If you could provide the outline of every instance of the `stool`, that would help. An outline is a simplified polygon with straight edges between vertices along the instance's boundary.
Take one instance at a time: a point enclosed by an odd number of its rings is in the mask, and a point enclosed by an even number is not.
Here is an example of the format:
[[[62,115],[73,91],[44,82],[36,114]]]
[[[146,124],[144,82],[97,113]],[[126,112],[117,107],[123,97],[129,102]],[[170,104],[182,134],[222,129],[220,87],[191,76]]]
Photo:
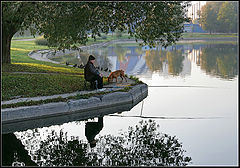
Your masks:
[[[97,84],[98,86],[97,80],[94,81],[94,83],[90,82],[91,81],[84,80],[84,89],[87,90],[88,89],[87,86],[87,82],[91,83],[90,84],[90,88],[92,89],[97,89]],[[95,88],[94,87],[95,84]]]

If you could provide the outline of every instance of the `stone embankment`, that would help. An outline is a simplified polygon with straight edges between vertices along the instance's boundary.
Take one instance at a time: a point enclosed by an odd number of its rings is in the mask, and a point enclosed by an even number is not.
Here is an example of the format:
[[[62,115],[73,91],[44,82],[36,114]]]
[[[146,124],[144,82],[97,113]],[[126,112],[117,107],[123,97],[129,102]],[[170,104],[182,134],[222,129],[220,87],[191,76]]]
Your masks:
[[[148,86],[145,84],[141,84],[132,87],[128,92],[115,92],[99,96],[94,96],[88,99],[69,100],[68,102],[62,102],[43,104],[34,106],[30,106],[13,108],[2,109],[2,133],[6,133],[18,131],[27,129],[53,125],[54,124],[59,124],[76,120],[79,120],[91,118],[112,113],[125,111],[129,110],[145,98],[147,97],[148,93]]]

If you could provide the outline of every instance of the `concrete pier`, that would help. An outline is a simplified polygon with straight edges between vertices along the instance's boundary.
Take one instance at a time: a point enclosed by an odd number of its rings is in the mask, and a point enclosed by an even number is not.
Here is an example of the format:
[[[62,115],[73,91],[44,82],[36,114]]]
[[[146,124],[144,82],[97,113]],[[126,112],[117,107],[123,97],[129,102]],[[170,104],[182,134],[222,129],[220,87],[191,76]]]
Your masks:
[[[2,109],[2,133],[6,133],[18,131],[23,131],[27,129],[30,129],[59,124],[61,124],[72,121],[81,120],[87,119],[123,111],[128,111],[145,98],[147,97],[148,93],[148,86],[145,84],[141,84],[135,86],[127,92],[119,92],[109,93],[104,95],[98,96],[94,96],[88,99],[71,100],[67,102],[63,102],[51,103],[33,106],[20,107],[14,108],[10,108]]]

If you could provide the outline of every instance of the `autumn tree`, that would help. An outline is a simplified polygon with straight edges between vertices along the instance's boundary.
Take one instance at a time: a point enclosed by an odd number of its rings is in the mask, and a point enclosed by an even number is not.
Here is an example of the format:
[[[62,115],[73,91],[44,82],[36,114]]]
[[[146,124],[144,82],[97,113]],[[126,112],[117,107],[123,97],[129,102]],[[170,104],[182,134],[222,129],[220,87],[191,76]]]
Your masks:
[[[208,2],[201,8],[201,12],[200,25],[201,23],[203,29],[210,32],[210,35],[212,32],[225,33],[235,33],[239,30],[237,30],[238,20],[239,15],[238,14],[238,2],[229,2],[225,1],[227,2]]]
[[[217,19],[220,25],[221,31],[224,32],[228,33],[233,32],[237,32],[238,18],[238,2],[229,2],[227,1],[222,4],[220,9],[218,15]]]
[[[95,40],[97,36],[101,36],[100,32],[107,33],[110,31],[121,30],[119,31],[127,30],[128,34],[138,40],[143,40],[143,44],[152,45],[159,43],[165,46],[172,44],[180,38],[183,31],[183,23],[189,19],[186,16],[186,12],[189,2],[176,1],[152,2],[123,2],[119,1],[103,2],[73,2],[35,1],[29,2],[19,1],[1,2],[2,6],[2,63],[11,63],[10,51],[11,41],[14,34],[18,31],[23,31],[29,27],[32,34],[44,34],[44,38],[48,40],[50,46],[56,47],[58,49],[63,49],[72,47],[76,44],[86,44],[89,33]]]
[[[212,32],[216,32],[216,30],[217,30],[219,26],[217,20],[217,15],[222,2],[207,2],[206,5],[204,5],[201,9],[201,14],[200,23],[202,26],[203,30],[209,31],[211,35]]]

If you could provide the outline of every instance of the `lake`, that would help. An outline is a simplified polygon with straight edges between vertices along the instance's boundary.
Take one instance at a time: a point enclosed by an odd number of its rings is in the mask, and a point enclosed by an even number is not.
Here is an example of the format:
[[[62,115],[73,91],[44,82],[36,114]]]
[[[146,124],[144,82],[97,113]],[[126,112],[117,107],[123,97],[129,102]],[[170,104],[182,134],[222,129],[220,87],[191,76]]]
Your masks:
[[[15,137],[11,134],[4,137],[7,144],[18,143],[22,153],[9,151],[15,147],[8,149],[9,157],[14,157],[13,165],[23,165],[34,160],[39,166],[100,165],[117,165],[128,166],[143,165],[154,166],[158,165],[203,166],[238,166],[238,87],[239,51],[236,42],[220,42],[216,42],[178,44],[165,49],[160,47],[150,48],[146,46],[141,47],[134,43],[116,43],[103,48],[92,49],[85,53],[74,52],[70,54],[52,59],[61,62],[69,61],[70,63],[85,64],[90,53],[96,57],[96,65],[103,69],[108,68],[112,70],[123,69],[128,76],[132,75],[137,77],[149,86],[148,95],[145,99],[130,110],[106,115],[101,118],[93,118],[82,121],[73,121],[58,125],[52,123],[52,126],[32,129],[24,131],[14,132]],[[87,129],[87,124],[97,140],[96,147],[91,148],[88,142],[89,136],[86,135]],[[26,156],[26,151],[31,156],[31,160]],[[26,158],[24,163],[20,158]]]

